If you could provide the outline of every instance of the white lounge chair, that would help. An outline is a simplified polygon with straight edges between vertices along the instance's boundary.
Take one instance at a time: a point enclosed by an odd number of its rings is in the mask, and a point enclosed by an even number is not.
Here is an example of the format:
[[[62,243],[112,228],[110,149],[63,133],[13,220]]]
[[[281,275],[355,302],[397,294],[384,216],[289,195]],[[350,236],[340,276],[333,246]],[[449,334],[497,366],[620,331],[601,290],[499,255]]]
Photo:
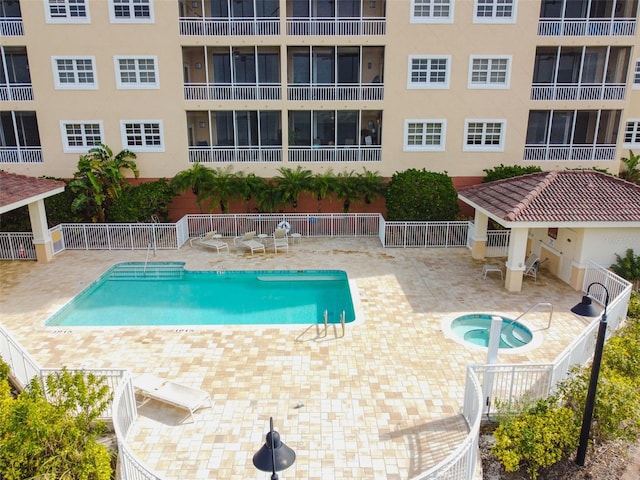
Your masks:
[[[234,240],[234,244],[242,246],[251,250],[251,254],[253,255],[255,251],[261,251],[266,254],[265,246],[264,244],[254,239],[256,234],[255,231],[245,233],[242,237],[236,237]]]
[[[273,240],[274,250],[276,254],[279,249],[284,250],[288,252],[288,238],[286,229],[276,229],[273,234]]]
[[[534,278],[534,281],[537,281],[537,274],[538,268],[540,264],[540,257],[535,254],[530,254],[527,258],[525,262],[525,269],[523,273],[524,276],[529,276]]]
[[[183,408],[188,410],[193,421],[195,421],[194,414],[198,409],[206,407],[212,407],[212,402],[210,396],[207,392],[175,382],[171,381],[149,374],[143,374],[132,378],[133,387],[145,398],[143,404],[150,399],[152,399]]]
[[[216,231],[212,231],[201,237],[199,237],[190,239],[190,245],[200,245],[209,248],[215,248],[219,254],[221,250],[228,250],[228,244],[220,240],[219,241],[220,236]]]

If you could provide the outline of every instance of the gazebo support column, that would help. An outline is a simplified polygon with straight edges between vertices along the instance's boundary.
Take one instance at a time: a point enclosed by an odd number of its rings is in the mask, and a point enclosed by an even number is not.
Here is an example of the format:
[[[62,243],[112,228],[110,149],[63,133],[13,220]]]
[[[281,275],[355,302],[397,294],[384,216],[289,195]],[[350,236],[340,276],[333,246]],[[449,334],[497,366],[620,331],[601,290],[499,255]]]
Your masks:
[[[481,260],[485,258],[487,238],[488,217],[478,209],[475,210],[474,227],[474,234],[472,240],[472,259]]]
[[[51,261],[53,257],[53,253],[51,236],[48,227],[44,201],[41,199],[29,204],[28,207],[33,235],[37,261],[46,263]]]
[[[512,228],[511,232],[506,265],[505,288],[511,292],[518,292],[522,290],[523,274],[525,267],[525,262],[528,233],[528,228]]]

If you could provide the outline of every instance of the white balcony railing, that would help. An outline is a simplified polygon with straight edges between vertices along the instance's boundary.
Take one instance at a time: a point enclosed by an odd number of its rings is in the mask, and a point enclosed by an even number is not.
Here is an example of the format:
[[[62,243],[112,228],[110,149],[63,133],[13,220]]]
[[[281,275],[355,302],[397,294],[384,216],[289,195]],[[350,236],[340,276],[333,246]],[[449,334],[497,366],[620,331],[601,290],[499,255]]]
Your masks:
[[[10,146],[8,147],[0,147],[0,163],[43,163],[42,148],[39,146],[32,146],[22,147]]]
[[[315,147],[306,146],[302,147],[298,146],[290,146],[288,152],[288,162],[381,162],[381,146],[346,146],[340,145],[338,146],[327,146]]]
[[[384,86],[380,83],[375,83],[371,84],[326,84],[304,85],[292,85],[287,87],[287,99],[294,101],[355,101],[359,100],[368,101],[382,101],[384,96]]]
[[[626,84],[555,84],[533,83],[531,93],[531,100],[624,100],[626,92]]]
[[[24,34],[23,23],[21,18],[5,18],[0,19],[0,36],[23,36]]]
[[[2,84],[0,87],[0,101],[33,101],[33,89],[31,84]]]
[[[362,35],[366,36],[375,35],[385,35],[386,23],[386,19],[373,17],[363,18],[304,18],[296,17],[286,19],[287,35],[300,36],[355,36]]]
[[[280,19],[272,17],[258,18],[204,18],[182,17],[179,21],[180,35],[187,36],[249,36],[262,35],[267,36],[280,35]]]
[[[189,162],[194,163],[221,163],[266,162],[270,163],[277,162],[282,162],[282,146],[241,146],[237,147],[205,146],[189,146]]]
[[[185,100],[281,100],[281,84],[257,85],[211,84],[201,84],[191,83],[184,85],[184,94]]]
[[[631,36],[635,35],[637,19],[633,18],[603,19],[584,19],[586,18],[572,19],[561,18],[547,19],[543,18],[539,20],[538,29],[538,36]]]
[[[525,145],[524,160],[535,161],[610,161],[615,159],[616,149],[616,145],[595,145],[591,146],[577,145]]]

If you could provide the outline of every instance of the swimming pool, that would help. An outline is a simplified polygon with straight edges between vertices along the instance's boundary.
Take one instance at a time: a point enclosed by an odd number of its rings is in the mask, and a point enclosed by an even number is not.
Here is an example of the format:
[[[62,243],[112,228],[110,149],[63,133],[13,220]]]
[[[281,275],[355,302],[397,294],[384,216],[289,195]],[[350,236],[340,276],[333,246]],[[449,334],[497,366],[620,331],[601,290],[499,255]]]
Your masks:
[[[311,324],[324,323],[326,314],[328,323],[340,323],[343,314],[347,323],[355,321],[355,312],[347,273],[339,270],[269,271],[185,271],[183,262],[160,262],[148,263],[128,262],[117,264],[86,288],[46,322],[47,326],[162,326]]]

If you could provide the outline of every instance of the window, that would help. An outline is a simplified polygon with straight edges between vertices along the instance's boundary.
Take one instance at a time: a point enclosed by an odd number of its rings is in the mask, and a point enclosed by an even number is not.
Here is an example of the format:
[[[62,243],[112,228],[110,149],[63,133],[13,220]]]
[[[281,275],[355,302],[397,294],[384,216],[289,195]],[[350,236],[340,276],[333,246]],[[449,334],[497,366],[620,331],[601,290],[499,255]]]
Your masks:
[[[634,78],[633,83],[633,88],[636,89],[640,89],[640,60],[637,60],[635,64]]]
[[[126,120],[121,122],[121,132],[123,148],[129,149],[133,151],[139,151],[160,152],[164,151],[164,145],[162,135],[162,122],[155,120]]]
[[[153,56],[146,57],[130,57],[115,57],[116,82],[119,89],[155,89],[159,88],[158,75],[156,67],[156,63],[157,57]]]
[[[504,151],[503,141],[506,128],[506,120],[467,120],[465,123],[465,137],[463,150],[468,151]]]
[[[509,88],[510,78],[510,71],[511,57],[482,57],[470,56],[469,79],[468,88]]]
[[[61,126],[62,138],[65,152],[72,152],[85,153],[91,148],[103,142],[103,127],[101,121],[62,121]]]
[[[454,0],[412,0],[411,9],[411,22],[416,23],[453,23],[453,12]]]
[[[640,119],[634,119],[626,122],[625,130],[624,135],[624,142],[625,146],[634,147],[640,147]]]
[[[430,119],[426,120],[405,120],[405,132],[404,136],[405,140],[404,151],[443,151],[445,147],[445,142],[446,120],[440,119]]]
[[[87,0],[44,0],[45,15],[47,23],[89,23],[90,21]]]
[[[152,0],[110,0],[110,14],[112,23],[149,23],[153,22],[153,11]]]
[[[54,74],[55,85],[57,89],[98,89],[96,74],[94,68],[95,57],[85,57],[81,58],[75,57],[52,57],[52,63]]]
[[[516,0],[475,0],[474,13],[474,23],[515,23],[516,17]]]
[[[449,88],[449,74],[450,56],[433,56],[427,57],[409,56],[409,75],[408,88]]]

